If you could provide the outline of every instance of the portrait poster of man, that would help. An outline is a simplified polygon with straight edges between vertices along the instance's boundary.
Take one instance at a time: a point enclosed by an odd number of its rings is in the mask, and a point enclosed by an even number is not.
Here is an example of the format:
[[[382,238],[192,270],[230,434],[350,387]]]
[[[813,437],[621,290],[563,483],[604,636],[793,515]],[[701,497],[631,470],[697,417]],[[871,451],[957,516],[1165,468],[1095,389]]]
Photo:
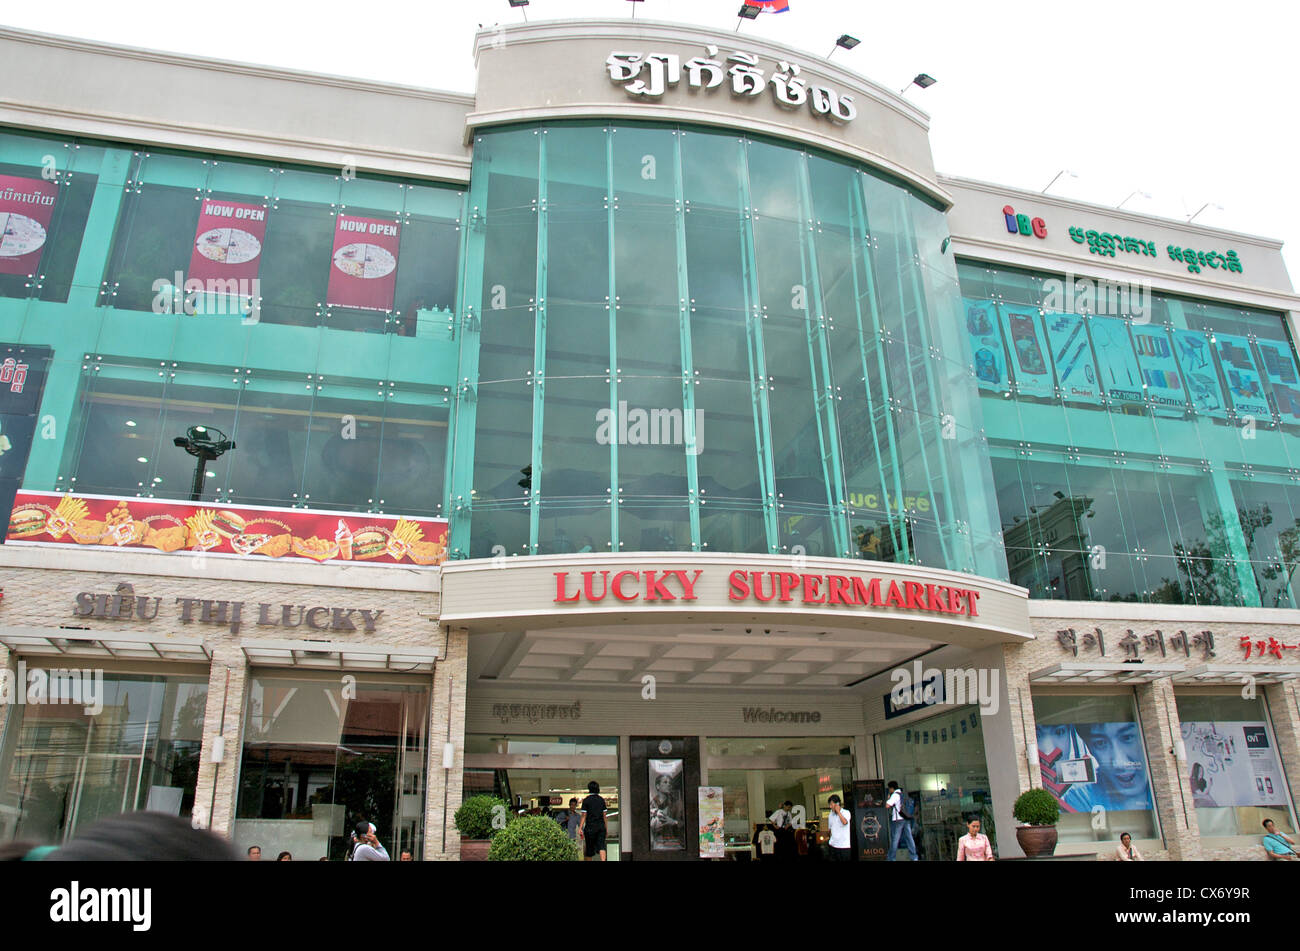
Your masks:
[[[1134,721],[1067,724],[1039,724],[1037,728],[1038,752],[1044,787],[1056,797],[1064,813],[1089,813],[1096,805],[1111,811],[1151,809],[1151,799],[1140,729]]]
[[[655,851],[682,851],[686,848],[685,832],[684,761],[680,759],[649,759],[648,763],[649,779],[649,811],[651,848]]]

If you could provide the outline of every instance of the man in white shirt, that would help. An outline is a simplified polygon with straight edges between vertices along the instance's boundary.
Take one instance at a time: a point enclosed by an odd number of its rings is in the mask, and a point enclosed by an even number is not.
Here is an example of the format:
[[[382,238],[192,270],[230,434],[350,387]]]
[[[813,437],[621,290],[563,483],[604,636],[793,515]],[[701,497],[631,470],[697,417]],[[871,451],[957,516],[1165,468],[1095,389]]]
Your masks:
[[[900,840],[905,843],[913,861],[918,861],[919,858],[908,818],[903,815],[903,800],[902,791],[897,782],[891,780],[888,784],[889,794],[886,805],[890,810],[890,843],[886,861],[895,861]]]
[[[840,797],[833,794],[829,799],[831,812],[827,820],[830,834],[829,846],[831,859],[837,861],[851,861],[851,831],[850,827],[851,815],[850,811],[842,807]]]
[[[794,805],[788,800],[783,803],[781,807],[769,816],[769,821],[773,825],[774,829],[779,830],[792,825],[793,821],[792,806]]]
[[[357,824],[355,831],[357,844],[352,856],[352,861],[389,862],[390,858],[384,847],[377,838],[375,826],[363,820]]]

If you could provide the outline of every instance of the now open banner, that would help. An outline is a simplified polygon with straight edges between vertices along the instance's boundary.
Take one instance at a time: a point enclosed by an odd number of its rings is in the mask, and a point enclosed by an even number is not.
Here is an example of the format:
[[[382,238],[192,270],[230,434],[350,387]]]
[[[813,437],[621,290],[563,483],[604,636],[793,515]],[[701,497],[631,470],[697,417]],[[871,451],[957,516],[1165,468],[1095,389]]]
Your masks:
[[[394,301],[401,226],[393,221],[341,214],[337,217],[327,295],[328,305],[370,310],[392,311]]]
[[[206,198],[202,203],[187,278],[203,281],[250,281],[258,277],[265,235],[267,210],[264,206]],[[244,293],[232,287],[231,292]]]
[[[49,228],[57,198],[57,184],[42,179],[0,175],[0,274],[27,275],[36,273],[47,241]]]

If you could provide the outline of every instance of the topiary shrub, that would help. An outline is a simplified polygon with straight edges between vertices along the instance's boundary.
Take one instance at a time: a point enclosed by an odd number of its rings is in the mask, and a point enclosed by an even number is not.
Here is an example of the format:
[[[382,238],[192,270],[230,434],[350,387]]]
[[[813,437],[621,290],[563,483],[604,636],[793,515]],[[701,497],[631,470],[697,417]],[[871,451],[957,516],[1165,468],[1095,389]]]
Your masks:
[[[521,816],[501,830],[493,837],[488,856],[488,861],[578,861],[580,857],[578,846],[554,819],[544,816]]]
[[[1037,826],[1054,826],[1058,822],[1060,814],[1059,804],[1055,797],[1045,789],[1035,788],[1022,793],[1016,800],[1013,807],[1013,817],[1021,822]]]
[[[454,824],[460,834],[467,839],[483,840],[493,838],[500,830],[493,825],[494,816],[501,815],[508,824],[512,816],[508,803],[496,796],[481,794],[466,799],[454,814]]]

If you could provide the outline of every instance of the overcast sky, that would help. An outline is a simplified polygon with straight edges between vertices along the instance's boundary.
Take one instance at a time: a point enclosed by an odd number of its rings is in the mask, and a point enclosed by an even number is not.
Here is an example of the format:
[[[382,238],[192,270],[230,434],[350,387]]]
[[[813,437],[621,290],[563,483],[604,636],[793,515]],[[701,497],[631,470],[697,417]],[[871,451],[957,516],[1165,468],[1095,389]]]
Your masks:
[[[741,28],[824,56],[844,31],[862,39],[856,50],[835,52],[835,60],[897,91],[921,70],[939,80],[929,90],[910,89],[907,95],[931,115],[931,143],[939,171],[1040,191],[1063,167],[1079,175],[1058,179],[1053,193],[1111,206],[1138,190],[1126,208],[1181,219],[1208,203],[1199,223],[1282,239],[1292,278],[1300,272],[1300,196],[1291,177],[1300,146],[1297,106],[1300,6],[1292,0],[1094,0],[1088,3],[1050,3],[1043,0],[894,0],[790,0],[790,13],[762,15]],[[478,25],[519,22],[523,17],[504,0],[311,0],[224,0],[212,6],[163,0],[64,0],[45,4],[9,4],[0,17],[5,25],[129,45],[466,92],[473,90],[472,41]],[[529,20],[601,16],[667,20],[734,29],[741,0],[531,0]]]

